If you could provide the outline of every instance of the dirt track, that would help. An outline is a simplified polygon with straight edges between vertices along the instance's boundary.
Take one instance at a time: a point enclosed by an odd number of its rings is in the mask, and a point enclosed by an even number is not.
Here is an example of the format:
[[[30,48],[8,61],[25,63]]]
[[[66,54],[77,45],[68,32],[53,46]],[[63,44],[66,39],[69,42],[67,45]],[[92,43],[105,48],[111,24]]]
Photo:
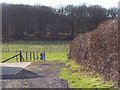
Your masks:
[[[59,78],[57,74],[59,73],[62,67],[64,67],[64,63],[52,62],[34,62],[32,63],[27,67],[16,75],[8,76],[9,75],[1,77],[3,78],[3,86],[1,87],[6,88],[68,88],[68,82],[65,80]]]

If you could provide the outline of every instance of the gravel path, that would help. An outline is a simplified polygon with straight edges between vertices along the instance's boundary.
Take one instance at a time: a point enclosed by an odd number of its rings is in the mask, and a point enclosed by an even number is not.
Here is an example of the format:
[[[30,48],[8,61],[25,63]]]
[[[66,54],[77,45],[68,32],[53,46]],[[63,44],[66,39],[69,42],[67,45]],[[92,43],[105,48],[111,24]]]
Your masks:
[[[5,88],[66,88],[70,87],[68,86],[68,82],[66,80],[60,79],[58,76],[59,71],[60,73],[61,68],[65,66],[65,64],[64,63],[54,62],[32,62],[30,65],[16,75],[7,75],[2,77],[3,79],[3,83],[2,87]]]

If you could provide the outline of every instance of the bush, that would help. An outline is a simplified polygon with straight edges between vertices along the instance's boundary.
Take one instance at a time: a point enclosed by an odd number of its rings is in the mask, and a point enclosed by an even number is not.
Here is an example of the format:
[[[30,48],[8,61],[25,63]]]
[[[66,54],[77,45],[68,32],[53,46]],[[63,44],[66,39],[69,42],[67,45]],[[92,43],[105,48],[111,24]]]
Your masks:
[[[68,60],[73,59],[79,64],[83,65],[90,68],[90,70],[96,70],[94,71],[98,73],[103,76],[104,76],[104,78],[108,80],[112,80],[113,82],[117,82],[118,80],[118,51],[119,53],[118,44],[118,19],[111,19],[99,25],[98,28],[93,31],[94,32],[87,33],[81,36],[75,38],[70,44],[70,53],[68,55]]]

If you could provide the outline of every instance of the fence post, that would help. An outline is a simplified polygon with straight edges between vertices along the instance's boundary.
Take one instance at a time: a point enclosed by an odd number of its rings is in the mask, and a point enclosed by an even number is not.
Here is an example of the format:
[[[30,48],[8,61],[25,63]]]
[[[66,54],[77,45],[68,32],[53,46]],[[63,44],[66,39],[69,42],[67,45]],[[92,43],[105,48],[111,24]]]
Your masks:
[[[33,60],[35,60],[35,56],[33,51]]]
[[[37,61],[38,59],[38,51],[37,53]]]
[[[44,53],[44,62],[45,60],[45,51]]]
[[[30,61],[31,59],[31,51],[30,53]]]
[[[35,59],[35,51],[34,53],[34,61]]]
[[[9,53],[9,49],[8,47],[8,51]]]
[[[22,55],[20,50],[20,62],[22,62]]]
[[[27,60],[27,50],[26,52],[26,62]]]

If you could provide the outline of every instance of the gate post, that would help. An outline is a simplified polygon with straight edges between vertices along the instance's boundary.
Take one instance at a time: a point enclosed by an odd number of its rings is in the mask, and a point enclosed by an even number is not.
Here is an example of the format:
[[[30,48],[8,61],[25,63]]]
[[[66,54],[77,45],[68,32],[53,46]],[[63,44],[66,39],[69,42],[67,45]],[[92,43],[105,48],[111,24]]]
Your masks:
[[[37,61],[38,59],[38,51],[37,53]]]
[[[30,53],[30,61],[31,59],[31,51]]]
[[[26,62],[27,60],[27,50],[26,52]]]
[[[44,62],[45,60],[45,51],[43,57],[44,55]]]
[[[33,51],[33,60],[35,60],[35,55]]]
[[[20,62],[22,62],[22,55],[20,50]]]

